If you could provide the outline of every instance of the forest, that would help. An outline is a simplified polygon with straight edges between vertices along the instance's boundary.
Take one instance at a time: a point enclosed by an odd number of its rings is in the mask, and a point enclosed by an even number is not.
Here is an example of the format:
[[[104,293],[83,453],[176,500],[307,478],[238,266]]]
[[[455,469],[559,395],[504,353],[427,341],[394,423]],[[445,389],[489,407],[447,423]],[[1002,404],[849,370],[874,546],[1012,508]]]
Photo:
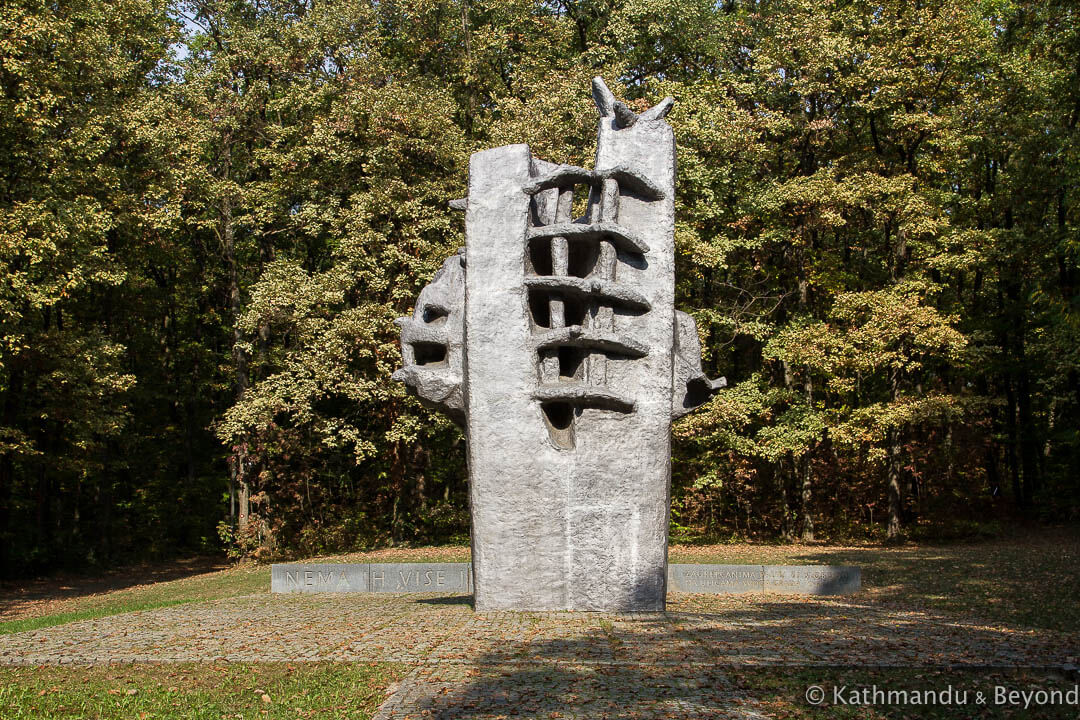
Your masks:
[[[446,203],[464,195],[470,153],[522,141],[546,160],[591,166],[597,117],[588,92],[596,74],[636,111],[670,94],[677,143],[677,307],[696,317],[709,376],[726,375],[730,386],[674,427],[671,531],[678,541],[848,539],[885,542],[998,533],[1016,523],[1070,523],[1080,516],[1080,8],[1066,0],[82,0],[20,0],[0,8],[0,574],[27,575],[62,568],[217,552],[265,559],[394,544],[464,541],[470,532],[464,438],[452,422],[424,408],[389,377],[401,362],[395,318],[405,314],[443,260],[464,243],[463,221]]]

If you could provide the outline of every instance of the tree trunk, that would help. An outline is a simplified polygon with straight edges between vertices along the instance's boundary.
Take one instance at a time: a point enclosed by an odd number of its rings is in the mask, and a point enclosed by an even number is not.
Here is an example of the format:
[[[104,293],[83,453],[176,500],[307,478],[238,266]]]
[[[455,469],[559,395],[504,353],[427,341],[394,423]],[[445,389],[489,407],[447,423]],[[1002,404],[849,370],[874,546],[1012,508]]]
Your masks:
[[[1023,476],[1024,505],[1029,508],[1033,506],[1034,497],[1040,486],[1039,459],[1039,441],[1032,410],[1032,401],[1030,389],[1030,376],[1021,351],[1021,361],[1019,371],[1017,394],[1021,464]]]
[[[888,433],[888,446],[889,450],[887,479],[888,483],[888,521],[887,536],[889,540],[895,540],[899,538],[901,531],[902,499],[901,469],[902,465],[901,451],[902,449],[900,428],[891,428]]]
[[[246,534],[250,517],[250,488],[244,472],[245,457],[246,453],[242,450],[237,450],[232,464],[237,492],[238,516],[238,529],[241,536]]]
[[[1016,395],[1013,384],[1012,373],[1008,373],[1006,379],[1006,397],[1007,401],[1006,414],[1006,422],[1007,438],[1006,453],[1007,463],[1010,475],[1014,500],[1019,507],[1025,511],[1028,507],[1026,494],[1022,488],[1020,470],[1017,454],[1018,441],[1017,422],[1017,408]]]
[[[237,403],[244,398],[249,382],[247,358],[240,344],[242,337],[238,322],[241,309],[241,299],[238,262],[235,244],[235,228],[232,207],[232,199],[227,196],[221,202],[221,235],[226,264],[228,268],[229,286],[228,291],[230,316],[232,321],[233,331],[232,357],[234,362],[234,391]],[[250,514],[250,489],[246,474],[246,445],[242,444],[234,450],[234,458],[230,466],[230,489],[235,488],[238,501],[238,529],[241,537],[246,533]],[[226,142],[226,153],[225,172],[227,178],[230,173],[229,150]]]
[[[0,455],[0,577],[8,577],[15,563],[10,534],[13,530],[11,522],[11,508],[15,493],[15,471],[13,453],[9,451]],[[19,405],[23,394],[23,374],[18,367],[13,367],[8,380],[8,386],[4,394],[3,417],[3,425],[4,429],[16,427]]]
[[[807,453],[800,460],[799,468],[801,477],[801,541],[814,541],[814,527],[811,508],[812,490],[811,482],[812,474],[812,467],[811,454]]]
[[[887,536],[890,541],[899,539],[902,525],[902,428],[897,426],[889,429],[887,434],[888,458],[887,478],[888,486],[888,519]],[[900,381],[900,368],[892,368],[891,373],[892,397],[894,403],[899,399]]]
[[[0,577],[9,577],[13,568],[13,560],[11,548],[11,539],[8,535],[11,529],[9,508],[11,503],[14,472],[14,466],[10,451],[0,456]]]
[[[787,473],[785,469],[786,461],[782,459],[779,462],[771,464],[774,479],[777,484],[781,502],[781,514],[780,534],[783,539],[790,541],[793,537],[793,530],[790,520],[792,513],[787,487]],[[736,514],[736,524],[737,522],[737,512]]]

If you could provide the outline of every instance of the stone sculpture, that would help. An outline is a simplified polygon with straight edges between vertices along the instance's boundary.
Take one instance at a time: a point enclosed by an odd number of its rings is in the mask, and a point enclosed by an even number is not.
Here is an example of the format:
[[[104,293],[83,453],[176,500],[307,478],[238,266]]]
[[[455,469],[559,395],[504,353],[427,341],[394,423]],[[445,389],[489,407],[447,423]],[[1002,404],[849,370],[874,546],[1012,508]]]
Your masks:
[[[476,609],[662,611],[665,603],[671,422],[706,401],[725,381],[708,379],[703,372],[694,319],[674,309],[674,133],[664,118],[674,102],[669,98],[639,115],[615,98],[599,77],[593,81],[593,94],[600,116],[594,170],[554,164],[532,157],[528,145],[512,145],[475,153],[470,160],[468,197],[450,204],[466,211],[466,246],[448,260],[421,293],[412,318],[399,318],[404,367],[394,374],[427,403],[448,413],[464,426],[467,438],[471,504],[474,597]],[[584,215],[574,219],[575,196]]]

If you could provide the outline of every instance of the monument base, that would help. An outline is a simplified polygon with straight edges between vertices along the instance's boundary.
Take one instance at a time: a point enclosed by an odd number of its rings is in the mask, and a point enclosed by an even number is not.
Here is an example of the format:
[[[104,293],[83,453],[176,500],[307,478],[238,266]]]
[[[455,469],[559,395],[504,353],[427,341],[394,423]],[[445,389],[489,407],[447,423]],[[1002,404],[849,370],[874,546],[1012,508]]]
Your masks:
[[[271,575],[271,593],[338,593],[361,592],[407,593],[428,592],[470,594],[474,591],[471,563],[369,563],[365,564],[273,564]],[[852,594],[861,590],[861,568],[851,566],[781,566],[690,564],[669,564],[667,572],[667,592],[718,594],[755,593],[822,595]]]

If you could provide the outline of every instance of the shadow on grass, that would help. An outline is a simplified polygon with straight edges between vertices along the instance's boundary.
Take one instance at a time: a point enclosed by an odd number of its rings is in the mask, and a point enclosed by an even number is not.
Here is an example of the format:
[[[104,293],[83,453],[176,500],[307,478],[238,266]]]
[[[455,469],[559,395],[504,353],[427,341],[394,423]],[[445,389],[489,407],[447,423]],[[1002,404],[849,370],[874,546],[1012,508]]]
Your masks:
[[[742,564],[825,565],[855,565],[861,567],[865,598],[889,606],[950,612],[998,623],[1071,632],[1080,631],[1080,604],[1074,601],[1080,594],[1080,526],[1068,525],[1025,532],[1010,537],[935,545],[915,545],[848,547],[810,546],[720,546],[673,551],[679,562]]]
[[[895,607],[939,610],[990,622],[1073,633],[1080,631],[1080,561],[1080,538],[1073,535],[1043,542],[1018,544],[1000,543],[940,547],[900,548],[886,551],[861,550],[801,553],[789,563],[857,565],[861,567],[864,595],[873,602]]]
[[[13,605],[30,601],[67,599],[131,588],[137,586],[173,581],[226,569],[231,565],[220,557],[195,557],[161,563],[132,565],[110,570],[96,569],[92,572],[80,573],[66,572],[25,580],[0,581],[0,617]]]

